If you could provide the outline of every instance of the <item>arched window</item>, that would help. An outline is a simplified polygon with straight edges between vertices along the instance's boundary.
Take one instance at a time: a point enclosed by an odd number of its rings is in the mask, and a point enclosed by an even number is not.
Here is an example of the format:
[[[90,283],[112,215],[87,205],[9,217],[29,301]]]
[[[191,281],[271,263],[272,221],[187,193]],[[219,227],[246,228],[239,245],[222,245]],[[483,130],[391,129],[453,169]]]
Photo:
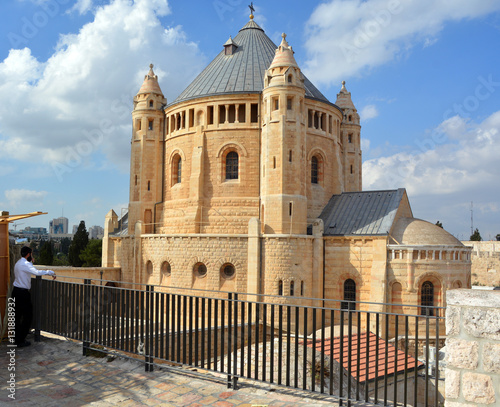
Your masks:
[[[283,282],[281,279],[278,284],[278,295],[283,295]]]
[[[226,156],[226,180],[238,179],[239,156],[238,155],[235,151],[230,151]]]
[[[421,315],[425,315],[432,316],[434,315],[434,287],[433,283],[429,281],[425,281],[422,285],[421,290]]]
[[[161,266],[161,272],[165,277],[169,277],[171,274],[171,266],[169,262],[165,261],[164,261]]]
[[[176,154],[173,160],[172,165],[172,184],[181,183],[182,175],[182,160],[180,155]]]
[[[149,259],[146,264],[146,269],[148,274],[153,274],[153,265],[151,261]]]
[[[343,309],[349,309],[353,310],[357,308],[355,302],[347,302],[350,301],[356,301],[356,284],[354,280],[352,279],[347,279],[344,283],[344,300],[341,305],[342,310]]]
[[[290,283],[290,296],[294,296],[294,282],[293,279]]]
[[[311,160],[311,183],[316,184],[318,184],[318,178],[319,162],[317,157],[315,156],[313,156]]]

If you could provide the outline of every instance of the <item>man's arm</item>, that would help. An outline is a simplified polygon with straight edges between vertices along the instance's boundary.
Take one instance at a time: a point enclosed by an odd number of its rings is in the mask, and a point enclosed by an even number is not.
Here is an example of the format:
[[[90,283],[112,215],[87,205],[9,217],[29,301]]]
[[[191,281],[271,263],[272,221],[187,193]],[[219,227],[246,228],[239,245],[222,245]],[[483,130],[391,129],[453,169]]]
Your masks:
[[[31,263],[27,262],[24,266],[23,269],[23,271],[39,276],[43,275],[47,275],[54,276],[55,274],[55,272],[51,270],[39,270],[34,267]]]

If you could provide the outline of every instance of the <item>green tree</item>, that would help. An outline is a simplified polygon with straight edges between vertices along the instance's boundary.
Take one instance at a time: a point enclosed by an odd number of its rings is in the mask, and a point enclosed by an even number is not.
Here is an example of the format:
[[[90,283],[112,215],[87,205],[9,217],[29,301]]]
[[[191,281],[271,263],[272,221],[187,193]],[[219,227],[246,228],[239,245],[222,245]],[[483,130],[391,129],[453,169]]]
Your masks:
[[[47,241],[43,242],[40,248],[39,256],[37,259],[37,263],[43,265],[52,265],[53,263],[53,257],[52,245],[50,241]]]
[[[474,232],[470,237],[470,241],[482,241],[482,238],[478,229],[476,228]]]
[[[52,266],[69,266],[70,264],[67,255],[61,252],[58,252],[54,258]]]
[[[60,250],[58,250],[66,255],[70,254],[69,253],[69,248],[72,242],[70,238],[64,237],[66,238],[62,238],[60,242]]]
[[[436,222],[436,226],[441,227],[439,228],[443,228],[443,225],[439,220]]]
[[[496,236],[496,240],[499,241],[500,241],[500,234],[497,234]]]
[[[80,258],[83,262],[83,267],[100,267],[102,258],[102,240],[97,239],[93,239],[88,242],[86,247],[80,254]]]
[[[77,231],[73,237],[73,239],[69,248],[68,258],[71,266],[76,267],[80,267],[83,265],[83,261],[79,258],[81,253],[86,247],[89,241],[88,237],[88,233],[85,226],[85,222],[82,220],[79,225]]]

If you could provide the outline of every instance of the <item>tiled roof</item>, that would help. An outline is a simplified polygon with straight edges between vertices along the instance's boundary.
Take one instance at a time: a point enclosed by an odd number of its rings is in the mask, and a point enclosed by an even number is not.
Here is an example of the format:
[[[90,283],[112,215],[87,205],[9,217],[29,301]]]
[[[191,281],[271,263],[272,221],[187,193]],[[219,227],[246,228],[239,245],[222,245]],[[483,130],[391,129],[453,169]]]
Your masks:
[[[381,338],[377,337],[374,333],[370,332],[369,337],[366,333],[351,335],[351,346],[350,359],[349,356],[349,336],[337,337],[333,338],[333,358],[340,364],[340,349],[342,343],[343,355],[342,365],[347,372],[349,364],[349,359],[351,364],[351,376],[355,378],[358,382],[363,383],[368,379],[370,381],[385,376],[385,366],[387,362],[387,376],[392,375],[396,372],[404,372],[406,362],[406,371],[410,370],[419,369],[425,365],[409,355],[405,362],[405,351],[398,349],[396,353],[396,348]],[[332,352],[332,339],[327,337],[324,341],[324,354],[330,356]],[[318,339],[315,346],[317,352],[321,352],[321,339]],[[358,374],[358,345],[360,354],[359,365],[359,377]],[[313,348],[313,342],[309,340],[308,346]],[[376,359],[376,351],[378,341],[378,359]],[[386,356],[386,347],[387,349],[387,359]]]
[[[405,190],[401,188],[396,190],[352,192],[333,196],[323,210],[320,216],[324,223],[324,234],[332,236],[339,235],[385,235],[390,231]]]
[[[237,47],[232,55],[228,55],[222,50],[216,57],[175,100],[172,104],[199,97],[236,93],[261,93],[264,85],[264,75],[274,58],[277,47],[258,24],[251,20],[246,24],[232,40]],[[306,97],[331,103],[308,79],[304,77],[304,85],[306,89]]]

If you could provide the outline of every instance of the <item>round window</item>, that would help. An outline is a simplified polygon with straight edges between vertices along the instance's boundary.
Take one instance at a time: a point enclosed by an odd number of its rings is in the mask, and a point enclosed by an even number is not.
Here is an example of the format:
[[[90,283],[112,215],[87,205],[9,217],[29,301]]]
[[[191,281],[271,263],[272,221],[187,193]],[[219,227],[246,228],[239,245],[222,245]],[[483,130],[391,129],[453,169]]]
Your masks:
[[[235,269],[233,265],[231,264],[226,264],[222,266],[222,271],[225,278],[229,278],[233,277],[235,273]]]
[[[197,263],[194,268],[195,273],[200,277],[204,277],[207,273],[207,269],[205,265],[202,263]]]

